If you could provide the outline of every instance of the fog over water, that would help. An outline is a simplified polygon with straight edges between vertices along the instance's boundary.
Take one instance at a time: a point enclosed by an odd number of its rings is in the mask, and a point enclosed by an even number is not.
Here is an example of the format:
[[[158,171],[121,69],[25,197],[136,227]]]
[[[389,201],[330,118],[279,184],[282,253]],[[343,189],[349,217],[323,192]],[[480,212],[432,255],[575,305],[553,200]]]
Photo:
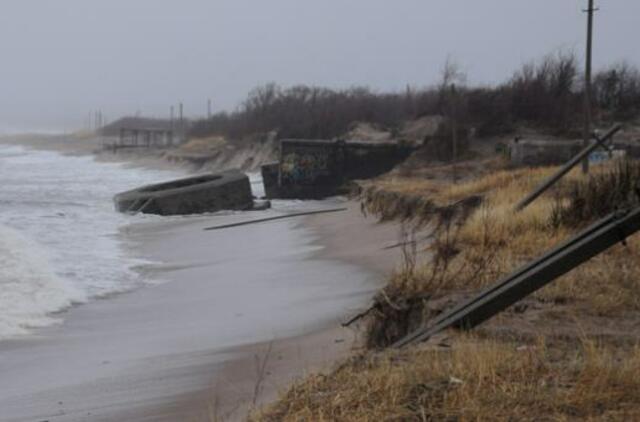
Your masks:
[[[281,0],[179,0],[22,0],[3,2],[0,21],[0,130],[70,130],[82,126],[91,110],[100,109],[111,119],[123,114],[167,115],[170,105],[183,100],[187,116],[204,115],[208,97],[213,99],[214,111],[235,108],[253,86],[272,81],[286,86],[300,83],[342,87],[365,84],[376,90],[402,90],[407,84],[422,86],[434,82],[447,56],[452,55],[467,71],[470,82],[491,83],[505,79],[522,63],[559,48],[573,49],[582,57],[585,29],[584,1],[539,0],[437,1],[411,0],[327,0],[319,1]],[[633,0],[600,0],[596,19],[595,66],[623,59],[640,65],[640,51],[635,42],[639,37],[640,2]]]

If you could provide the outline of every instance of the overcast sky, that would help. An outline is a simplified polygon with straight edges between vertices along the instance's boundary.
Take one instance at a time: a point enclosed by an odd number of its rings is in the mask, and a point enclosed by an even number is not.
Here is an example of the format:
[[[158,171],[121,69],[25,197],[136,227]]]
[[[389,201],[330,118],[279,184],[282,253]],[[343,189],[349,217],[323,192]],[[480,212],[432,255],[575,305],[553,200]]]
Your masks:
[[[340,88],[363,84],[377,90],[399,90],[407,85],[422,86],[434,83],[448,55],[462,65],[471,83],[493,83],[505,79],[524,62],[558,49],[573,49],[583,58],[586,0],[279,0],[3,0],[0,12],[0,129],[72,129],[81,126],[91,110],[102,109],[110,118],[140,112],[144,115],[167,116],[170,105],[183,101],[187,116],[205,115],[207,98],[213,98],[214,111],[235,109],[253,86],[273,81],[285,86],[304,83]],[[594,65],[598,66],[624,59],[640,65],[640,0],[596,0],[600,9],[596,18]]]

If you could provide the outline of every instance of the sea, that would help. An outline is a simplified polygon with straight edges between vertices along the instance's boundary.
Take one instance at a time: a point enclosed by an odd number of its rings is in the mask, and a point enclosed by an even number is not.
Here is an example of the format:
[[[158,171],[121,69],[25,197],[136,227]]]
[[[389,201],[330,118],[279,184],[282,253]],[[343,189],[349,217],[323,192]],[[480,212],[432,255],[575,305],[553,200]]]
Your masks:
[[[116,163],[97,163],[93,157],[63,155],[55,152],[32,150],[18,146],[0,145],[0,340],[28,334],[34,329],[61,322],[64,316],[63,311],[73,306],[135,289],[156,281],[148,278],[135,268],[149,263],[132,255],[126,237],[121,235],[122,227],[136,221],[152,220],[159,217],[147,215],[130,216],[114,212],[113,194],[142,185],[166,180],[185,175],[178,170],[155,170]]]
[[[366,307],[383,278],[352,263],[323,258],[317,230],[296,219],[279,219],[266,224],[250,224],[223,230],[205,229],[301,212],[345,208],[345,198],[332,198],[319,201],[272,201],[272,209],[261,211],[226,211],[202,215],[167,217],[116,213],[112,197],[121,191],[186,176],[181,170],[158,170],[97,161],[92,156],[75,156],[0,144],[0,375],[0,421],[42,421],[131,420],[131,415],[163,410],[165,405],[197,396],[226,380],[219,375],[220,365],[236,356],[233,351],[239,346],[298,336],[334,325]],[[264,196],[259,174],[249,174],[254,197]],[[331,341],[342,342],[346,339],[337,335]],[[326,352],[318,345],[317,357]],[[301,366],[307,357],[299,355]]]

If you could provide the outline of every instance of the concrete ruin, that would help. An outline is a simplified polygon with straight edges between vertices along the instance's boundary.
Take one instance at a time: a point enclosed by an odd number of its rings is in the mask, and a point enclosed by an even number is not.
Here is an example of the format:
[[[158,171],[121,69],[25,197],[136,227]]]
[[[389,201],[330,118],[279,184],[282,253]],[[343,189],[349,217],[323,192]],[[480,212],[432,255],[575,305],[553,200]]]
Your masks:
[[[517,138],[509,143],[509,154],[512,163],[519,166],[535,166],[558,165],[566,163],[570,160],[583,149],[583,140],[541,140],[519,139]],[[602,150],[593,152],[589,157],[590,162],[597,163],[603,161],[611,157],[629,156],[635,158],[640,158],[640,140],[632,140],[618,139],[608,144],[613,152],[610,156],[608,151]]]
[[[317,199],[338,194],[346,183],[353,180],[372,178],[387,172],[407,158],[414,148],[410,146],[396,143],[370,143],[354,141],[302,140],[280,140],[279,162],[262,166],[262,172],[267,198],[280,198]]]
[[[145,186],[119,194],[114,197],[115,208],[120,212],[156,214],[166,216],[196,214],[226,210],[248,210],[253,208],[254,203],[249,178],[239,170],[232,170],[224,172],[204,175],[171,181],[164,183]]]
[[[578,140],[572,141],[532,140],[516,139],[511,142],[509,150],[512,164],[522,166],[532,166],[555,165],[563,164],[575,156],[582,148],[582,141]]]

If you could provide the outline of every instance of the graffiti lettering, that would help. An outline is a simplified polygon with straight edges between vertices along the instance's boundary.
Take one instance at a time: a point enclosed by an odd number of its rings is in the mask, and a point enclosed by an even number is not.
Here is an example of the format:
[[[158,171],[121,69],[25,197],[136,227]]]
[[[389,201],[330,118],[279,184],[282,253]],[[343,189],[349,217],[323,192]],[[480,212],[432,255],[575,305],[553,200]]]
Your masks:
[[[320,177],[330,175],[329,152],[323,148],[299,148],[297,151],[291,152],[283,156],[281,164],[281,175],[283,183],[310,184]]]

